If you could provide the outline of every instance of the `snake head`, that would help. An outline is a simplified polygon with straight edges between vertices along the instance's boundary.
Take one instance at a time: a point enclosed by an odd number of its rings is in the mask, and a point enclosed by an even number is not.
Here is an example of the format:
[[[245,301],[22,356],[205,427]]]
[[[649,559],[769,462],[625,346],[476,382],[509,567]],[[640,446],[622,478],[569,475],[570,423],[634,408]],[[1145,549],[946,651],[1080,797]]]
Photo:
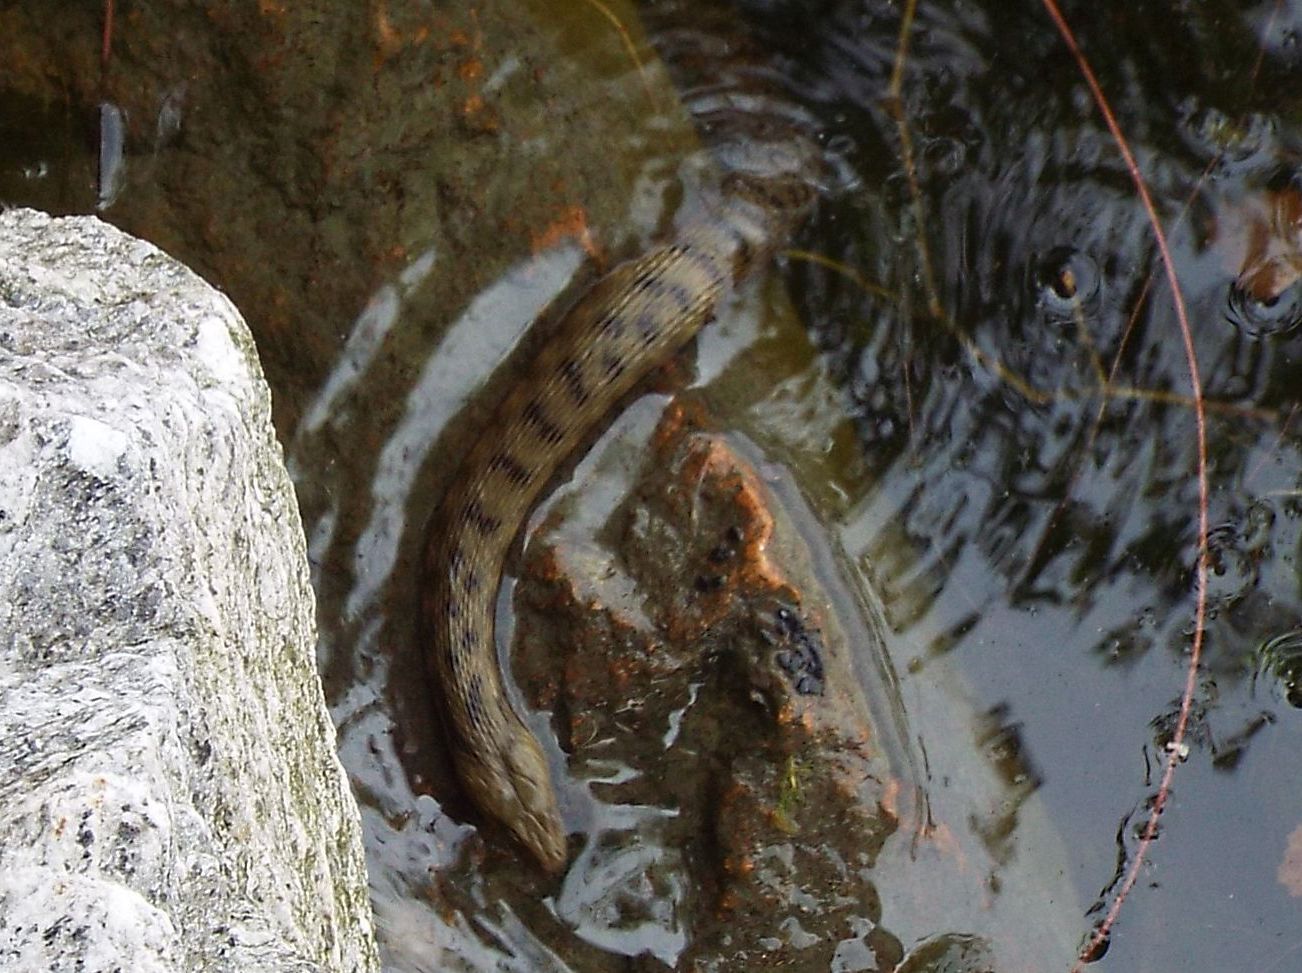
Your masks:
[[[458,772],[468,791],[480,809],[507,826],[517,840],[529,850],[549,873],[559,872],[566,863],[566,837],[552,785],[545,753],[533,736],[518,719],[512,721],[517,732],[505,734],[492,753],[472,754],[463,751],[457,754]]]

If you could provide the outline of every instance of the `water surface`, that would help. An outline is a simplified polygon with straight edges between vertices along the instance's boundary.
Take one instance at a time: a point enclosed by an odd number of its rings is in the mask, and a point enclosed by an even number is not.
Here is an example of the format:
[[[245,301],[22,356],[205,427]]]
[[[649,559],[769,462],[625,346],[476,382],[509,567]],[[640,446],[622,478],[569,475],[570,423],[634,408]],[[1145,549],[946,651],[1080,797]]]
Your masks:
[[[876,928],[908,948],[946,934],[1031,936],[1024,888],[1065,894],[1046,919],[1084,936],[1133,853],[1177,711],[1193,631],[1198,497],[1191,381],[1170,291],[1132,181],[1062,41],[1038,3],[920,3],[910,26],[898,97],[891,96],[904,5],[871,2],[755,3],[682,25],[663,3],[646,18],[667,52],[697,52],[778,94],[760,106],[817,135],[827,169],[813,224],[679,364],[680,381],[630,407],[542,512],[556,528],[600,546],[603,513],[623,504],[659,416],[674,397],[694,400],[755,459],[831,569],[851,624],[876,634],[859,676],[903,779],[918,784],[917,806],[874,865],[882,913],[846,926],[835,969],[878,969]],[[101,214],[170,248],[235,296],[259,339],[307,529],[322,630],[319,658],[343,758],[362,808],[373,896],[390,969],[663,969],[687,954],[699,899],[682,885],[580,869],[557,887],[530,874],[492,832],[482,841],[443,760],[412,618],[421,533],[451,465],[512,373],[491,374],[550,301],[660,235],[713,167],[626,6],[627,39],[595,7],[538,3],[450,13],[419,7],[232,21],[234,14],[122,21],[107,89],[73,40],[98,50],[97,23],[67,20],[68,57],[44,51],[15,19],[10,45],[25,43],[0,101],[0,199]],[[1078,4],[1065,9],[1134,149],[1170,239],[1208,404],[1211,569],[1207,635],[1190,736],[1160,837],[1099,970],[1292,969],[1298,949],[1302,628],[1302,419],[1302,199],[1296,78],[1302,9],[1272,1],[1194,6]],[[583,799],[584,834],[652,833],[674,808]],[[785,928],[752,960],[812,969],[799,929]],[[95,179],[104,102],[114,120],[112,199]],[[961,891],[972,876],[1007,889],[982,902]],[[563,766],[555,719],[534,717]],[[576,774],[563,786],[580,796],[601,790]],[[697,106],[712,94],[704,84],[678,93]],[[935,836],[948,833],[966,857],[962,865]]]

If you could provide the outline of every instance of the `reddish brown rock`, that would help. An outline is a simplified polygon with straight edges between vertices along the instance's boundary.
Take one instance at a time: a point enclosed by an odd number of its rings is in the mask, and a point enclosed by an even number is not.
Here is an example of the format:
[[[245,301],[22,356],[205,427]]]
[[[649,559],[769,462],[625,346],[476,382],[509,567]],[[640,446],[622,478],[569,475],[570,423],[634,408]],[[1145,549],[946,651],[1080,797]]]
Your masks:
[[[877,926],[882,908],[868,871],[882,842],[897,826],[891,809],[896,789],[861,697],[831,607],[812,570],[807,548],[772,490],[736,443],[707,429],[704,417],[689,405],[672,405],[663,417],[632,495],[591,538],[552,519],[530,546],[517,599],[522,651],[516,673],[537,706],[553,709],[576,777],[616,763],[627,769],[621,782],[592,786],[600,801],[674,810],[649,838],[680,857],[688,885],[683,969],[823,968],[848,941],[890,968],[904,952],[895,938]]]

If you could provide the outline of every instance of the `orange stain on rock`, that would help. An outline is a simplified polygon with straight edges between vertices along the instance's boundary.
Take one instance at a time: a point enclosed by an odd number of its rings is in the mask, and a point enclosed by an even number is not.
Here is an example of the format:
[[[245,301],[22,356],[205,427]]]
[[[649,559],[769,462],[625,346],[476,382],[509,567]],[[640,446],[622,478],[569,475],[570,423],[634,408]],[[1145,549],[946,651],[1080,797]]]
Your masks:
[[[405,47],[423,45],[428,39],[431,32],[428,24],[420,23],[404,32],[394,25],[389,16],[388,9],[383,0],[376,3],[373,19],[376,52],[373,59],[373,67],[377,70]]]
[[[667,406],[653,434],[651,441],[652,447],[662,460],[668,461],[678,441],[685,433],[686,429],[700,428],[704,423],[703,411],[701,406],[696,402],[686,403],[679,399],[675,399]]]
[[[731,875],[744,877],[754,872],[756,866],[752,857],[744,854],[726,856],[722,863],[724,871]]]
[[[628,660],[616,657],[611,659],[607,666],[616,687],[621,690],[625,690],[634,682],[634,667],[629,664]]]
[[[553,583],[564,579],[568,576],[560,561],[558,554],[554,548],[548,547],[543,549],[537,557],[532,559],[531,571],[541,580]]]
[[[481,95],[477,93],[472,93],[463,100],[460,111],[463,121],[473,130],[487,133],[496,132],[500,126],[496,113],[491,110]]]
[[[463,61],[458,65],[457,70],[458,77],[464,82],[469,83],[479,80],[484,75],[484,66],[482,61],[475,56]]]
[[[683,464],[680,479],[684,486],[699,493],[701,483],[708,478],[717,480],[719,493],[729,497],[747,526],[739,552],[743,585],[765,590],[787,587],[787,580],[768,557],[767,549],[774,533],[774,519],[768,508],[766,493],[749,463],[739,456],[722,439],[710,437],[693,446],[688,458]]]
[[[573,239],[578,242],[588,256],[601,263],[602,256],[593,239],[588,222],[586,211],[580,204],[572,204],[562,207],[560,212],[540,230],[530,232],[530,245],[532,253],[536,255],[554,247],[564,240]]]
[[[400,35],[394,28],[388,16],[387,7],[382,3],[377,5],[374,17],[374,27],[377,51],[373,63],[374,67],[378,69],[395,53],[401,48],[402,42]]]

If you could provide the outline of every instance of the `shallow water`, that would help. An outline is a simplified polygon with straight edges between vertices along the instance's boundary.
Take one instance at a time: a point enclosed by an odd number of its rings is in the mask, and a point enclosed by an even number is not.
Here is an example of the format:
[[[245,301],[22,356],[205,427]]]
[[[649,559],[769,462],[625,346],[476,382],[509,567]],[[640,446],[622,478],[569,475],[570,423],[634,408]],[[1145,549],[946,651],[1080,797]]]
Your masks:
[[[751,285],[679,365],[680,388],[638,399],[534,519],[598,547],[605,516],[623,503],[668,397],[696,400],[751,456],[827,571],[830,599],[866,651],[856,672],[897,772],[919,792],[874,866],[882,916],[847,926],[835,969],[874,969],[864,929],[879,924],[906,947],[942,934],[975,933],[1006,943],[1061,922],[1035,968],[1064,968],[1133,851],[1178,704],[1193,629],[1198,489],[1189,375],[1169,289],[1136,191],[1066,49],[1038,4],[920,4],[912,27],[898,102],[888,96],[902,22],[898,3],[743,4],[776,104],[818,134],[828,168],[818,214],[768,280]],[[524,23],[394,10],[391,35],[362,21],[333,47],[343,89],[321,119],[289,95],[300,116],[242,119],[255,166],[289,169],[290,147],[320,139],[341,181],[259,190],[239,213],[239,152],[219,153],[198,132],[232,109],[211,91],[242,78],[163,72],[148,112],[131,105],[107,217],[169,246],[235,295],[257,333],[278,398],[277,417],[302,505],[319,601],[321,667],[345,762],[361,805],[382,943],[390,969],[655,969],[689,953],[695,896],[674,865],[682,851],[653,841],[675,808],[596,799],[592,766],[563,785],[567,810],[591,840],[561,885],[543,886],[491,830],[484,848],[444,763],[415,638],[415,562],[424,524],[449,469],[510,374],[483,383],[547,303],[592,269],[581,232],[564,233],[565,206],[579,201],[607,259],[629,255],[654,236],[709,168],[645,47],[639,72],[620,33],[583,5],[534,5]],[[1207,398],[1212,559],[1206,647],[1185,760],[1156,845],[1099,970],[1289,969],[1296,965],[1302,834],[1298,679],[1302,622],[1302,417],[1302,243],[1296,4],[1067,9],[1144,171],[1170,240]],[[19,88],[0,102],[8,148],[0,157],[0,199],[93,209],[99,91],[64,111]],[[494,148],[441,164],[418,120],[445,107],[423,84],[436,70],[458,91],[461,136]],[[768,961],[803,967],[800,929],[774,929]],[[154,52],[139,26],[119,39],[120,78]],[[679,50],[742,34],[734,20],[678,33]],[[640,834],[646,843],[604,857],[598,836]],[[532,723],[564,767],[555,721],[537,712]],[[549,99],[543,123],[513,121],[538,90]],[[611,102],[631,107],[596,133],[582,123]],[[962,867],[942,842],[916,840],[922,822],[953,838]],[[273,69],[249,34],[249,81]],[[969,891],[995,876],[1003,890],[981,902]],[[907,121],[915,181],[906,165],[899,118]]]

